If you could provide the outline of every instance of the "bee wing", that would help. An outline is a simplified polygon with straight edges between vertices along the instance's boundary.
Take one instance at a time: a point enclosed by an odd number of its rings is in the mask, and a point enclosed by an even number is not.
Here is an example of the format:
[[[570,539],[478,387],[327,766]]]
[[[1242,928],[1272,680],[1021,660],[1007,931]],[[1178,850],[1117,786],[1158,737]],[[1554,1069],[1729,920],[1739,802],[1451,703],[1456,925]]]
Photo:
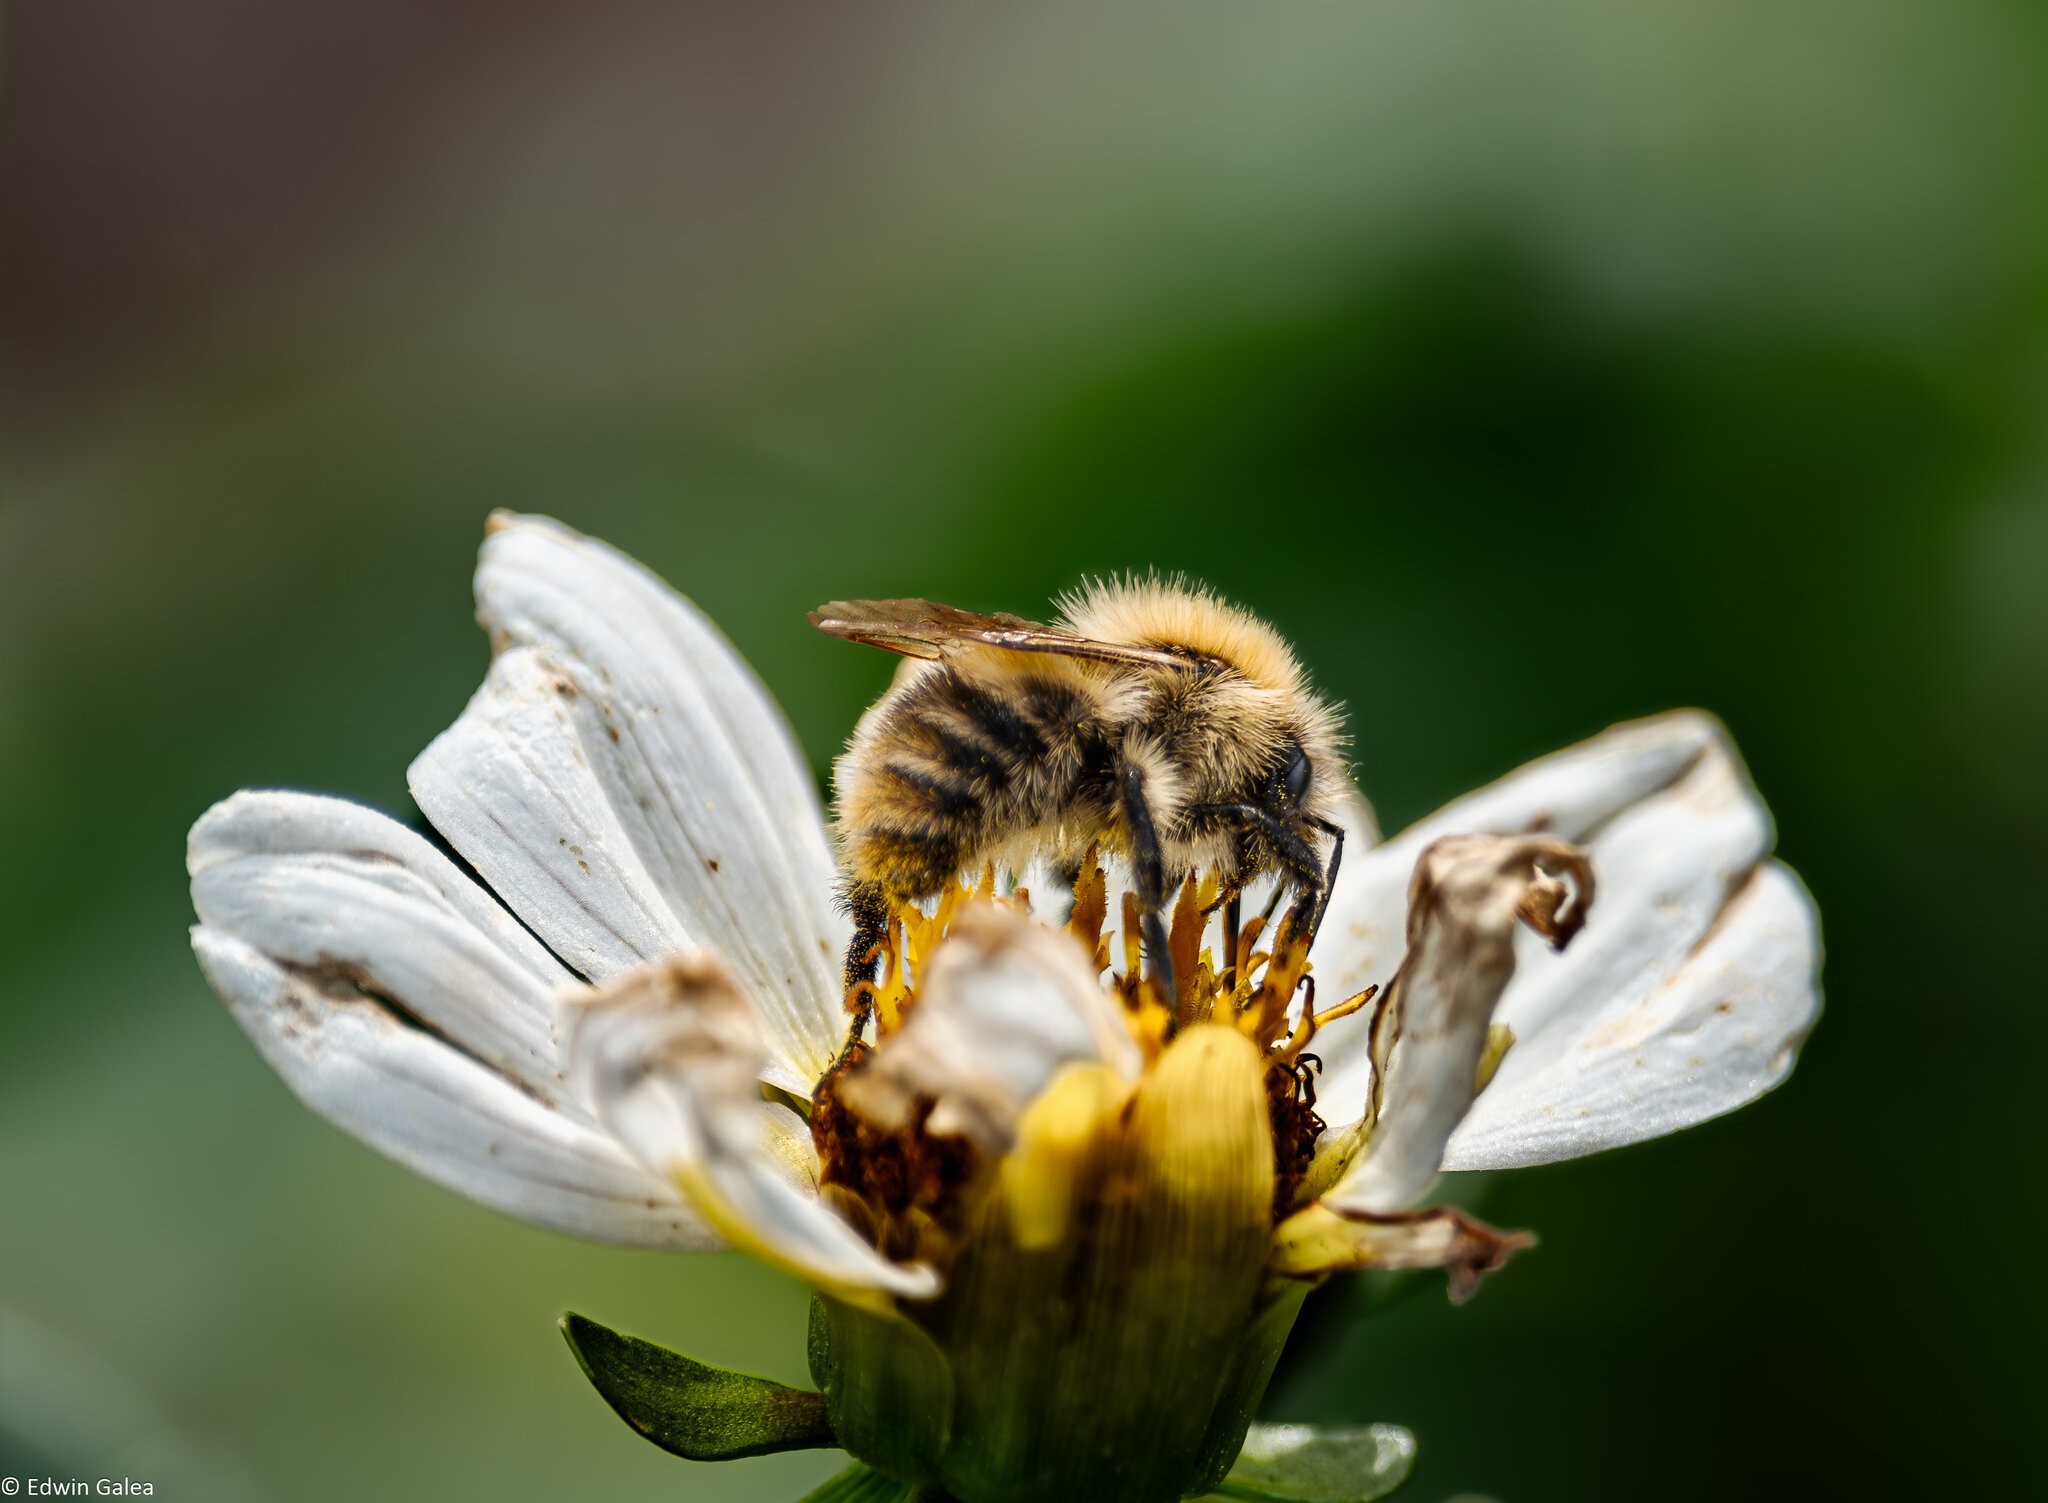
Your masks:
[[[1189,668],[1197,659],[1169,651],[1088,639],[1063,629],[1005,613],[983,614],[920,599],[833,601],[810,613],[811,624],[829,634],[911,657],[933,660],[976,648],[1049,653],[1104,662],[1159,668]]]

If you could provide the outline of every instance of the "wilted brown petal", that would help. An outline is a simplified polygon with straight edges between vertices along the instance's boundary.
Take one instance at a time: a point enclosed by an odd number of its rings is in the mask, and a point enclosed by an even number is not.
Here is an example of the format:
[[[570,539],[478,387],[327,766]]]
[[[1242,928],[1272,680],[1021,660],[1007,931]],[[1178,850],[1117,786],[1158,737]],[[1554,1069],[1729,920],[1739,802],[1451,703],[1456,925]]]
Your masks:
[[[1515,971],[1514,930],[1520,921],[1561,950],[1580,929],[1593,896],[1593,876],[1585,853],[1574,845],[1546,836],[1456,836],[1440,839],[1422,852],[1411,882],[1407,927],[1408,949],[1379,1020],[1376,1056],[1383,1066],[1374,1095],[1371,1130],[1364,1152],[1324,1198],[1337,1210],[1383,1216],[1406,1209],[1428,1188],[1442,1160],[1443,1147],[1477,1094],[1492,1014]]]
[[[1481,1279],[1536,1240],[1526,1232],[1503,1232],[1452,1207],[1383,1217],[1341,1211],[1320,1203],[1292,1216],[1276,1233],[1270,1270],[1283,1276],[1312,1277],[1350,1269],[1406,1269],[1443,1268],[1448,1272],[1451,1298],[1461,1303],[1475,1292]]]
[[[1418,856],[1436,839],[1455,834],[1549,835],[1586,847],[1604,890],[1586,931],[1557,962],[1535,963],[1532,943],[1519,944],[1524,960],[1494,1014],[1518,1039],[1494,1083],[1480,1095],[1445,1147],[1445,1170],[1501,1168],[1563,1160],[1673,1132],[1749,1103],[1784,1079],[1819,1012],[1820,935],[1812,902],[1785,866],[1771,859],[1771,818],[1722,725],[1695,710],[1629,723],[1530,764],[1440,810],[1383,845],[1348,856],[1316,954],[1319,985],[1337,995],[1388,979],[1400,964],[1410,883]],[[1368,1029],[1345,1022],[1316,1038],[1325,1067],[1320,1094],[1339,1112],[1363,1111],[1376,1077]]]
[[[756,1081],[768,1052],[752,1008],[719,963],[707,955],[654,963],[619,975],[594,994],[575,1022],[569,1044],[571,1082],[605,1125],[640,1159],[675,1182],[694,1206],[727,1240],[844,1299],[884,1303],[889,1295],[920,1299],[936,1294],[939,1281],[928,1267],[891,1263],[816,1198],[815,1187],[805,1176],[815,1168],[795,1114],[763,1100]]]

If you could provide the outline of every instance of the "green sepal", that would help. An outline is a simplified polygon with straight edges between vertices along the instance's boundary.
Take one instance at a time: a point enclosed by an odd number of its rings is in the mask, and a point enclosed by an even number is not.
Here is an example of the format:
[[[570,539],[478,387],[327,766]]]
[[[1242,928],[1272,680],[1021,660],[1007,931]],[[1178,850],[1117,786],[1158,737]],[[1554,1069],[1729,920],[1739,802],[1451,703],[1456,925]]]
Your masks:
[[[826,1396],[830,1420],[840,1446],[862,1460],[896,1475],[934,1482],[948,1444],[954,1406],[954,1382],[947,1360],[927,1333],[903,1316],[882,1314],[814,1294],[808,1343],[811,1374]]]
[[[1254,1418],[1308,1292],[1308,1285],[1301,1281],[1272,1281],[1265,1289],[1217,1399],[1199,1454],[1193,1491],[1203,1492],[1221,1484],[1240,1455]]]
[[[768,1379],[712,1367],[649,1342],[610,1329],[573,1312],[564,1316],[559,1326],[584,1375],[629,1426],[662,1449],[691,1460],[718,1461],[837,1444],[823,1394],[792,1388]]]
[[[828,1390],[833,1378],[833,1361],[831,1343],[831,1312],[822,1295],[813,1292],[810,1300],[806,1344],[807,1368],[814,1384],[820,1391]]]
[[[896,1481],[862,1464],[857,1463],[802,1498],[798,1503],[904,1503],[929,1495],[913,1485]]]
[[[1215,1495],[1263,1503],[1369,1503],[1389,1496],[1407,1480],[1415,1462],[1416,1444],[1413,1434],[1402,1427],[1384,1424],[1356,1427],[1322,1427],[1293,1424],[1253,1424],[1237,1461]]]

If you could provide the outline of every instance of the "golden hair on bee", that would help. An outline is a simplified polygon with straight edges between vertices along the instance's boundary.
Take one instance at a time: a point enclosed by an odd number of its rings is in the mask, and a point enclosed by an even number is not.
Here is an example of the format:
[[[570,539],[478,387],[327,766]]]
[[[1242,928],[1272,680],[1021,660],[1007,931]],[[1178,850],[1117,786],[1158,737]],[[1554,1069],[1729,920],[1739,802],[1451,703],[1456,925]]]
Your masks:
[[[871,955],[891,903],[929,899],[961,873],[991,861],[1017,869],[1038,858],[1071,868],[1090,847],[1130,865],[1153,965],[1171,981],[1159,911],[1172,887],[1191,872],[1214,872],[1232,897],[1248,880],[1276,870],[1298,895],[1305,923],[1317,922],[1342,848],[1336,816],[1348,785],[1336,712],[1313,692],[1285,639],[1259,618],[1182,579],[1129,578],[1096,580],[1058,602],[1063,619],[1048,625],[1005,614],[979,614],[921,599],[832,602],[811,615],[819,629],[912,658],[862,720],[835,769],[835,816],[845,894],[857,924],[846,972],[849,986],[871,975]]]
[[[1062,624],[1078,636],[1134,645],[1175,645],[1231,665],[1257,686],[1287,694],[1304,692],[1305,676],[1291,648],[1273,627],[1252,613],[1223,599],[1203,584],[1188,581],[1184,576],[1128,576],[1091,579],[1056,600]]]

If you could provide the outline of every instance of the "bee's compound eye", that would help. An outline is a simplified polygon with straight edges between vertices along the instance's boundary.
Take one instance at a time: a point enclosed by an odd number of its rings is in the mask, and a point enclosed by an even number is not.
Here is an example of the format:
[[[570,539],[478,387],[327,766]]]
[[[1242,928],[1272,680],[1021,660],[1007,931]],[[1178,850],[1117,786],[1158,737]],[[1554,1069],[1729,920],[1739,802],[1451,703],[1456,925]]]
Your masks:
[[[1311,775],[1310,763],[1303,749],[1297,744],[1290,747],[1284,771],[1284,788],[1286,800],[1290,805],[1300,803],[1307,793]]]

